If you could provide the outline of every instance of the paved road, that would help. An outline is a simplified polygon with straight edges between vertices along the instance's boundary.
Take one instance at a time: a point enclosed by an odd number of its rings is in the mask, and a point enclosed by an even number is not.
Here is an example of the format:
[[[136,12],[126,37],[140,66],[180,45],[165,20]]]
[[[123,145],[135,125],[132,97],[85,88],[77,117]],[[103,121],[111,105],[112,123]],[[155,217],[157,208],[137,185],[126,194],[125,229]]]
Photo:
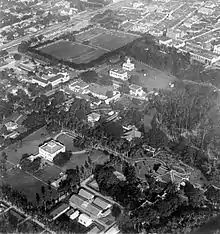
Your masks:
[[[81,21],[78,23],[82,24],[83,21],[86,21],[91,19],[95,14],[103,12],[108,9],[116,9],[120,7],[123,3],[125,1],[121,1],[119,2],[114,3],[107,5],[107,6],[97,10],[90,12],[82,12],[73,17],[70,21],[62,23],[57,24],[52,26],[48,28],[43,29],[35,33],[30,34],[20,38],[12,41],[4,45],[0,46],[0,50],[3,50],[11,48],[11,47],[19,45],[22,41],[28,40],[30,37],[48,33],[62,28],[64,29],[67,26],[71,26],[77,20]]]

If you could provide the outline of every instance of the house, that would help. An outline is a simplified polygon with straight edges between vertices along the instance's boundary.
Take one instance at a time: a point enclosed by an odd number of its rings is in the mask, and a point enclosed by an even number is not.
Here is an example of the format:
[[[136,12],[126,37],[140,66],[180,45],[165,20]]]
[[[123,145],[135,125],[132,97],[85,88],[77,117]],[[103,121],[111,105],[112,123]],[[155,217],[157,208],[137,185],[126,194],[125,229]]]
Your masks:
[[[51,185],[55,187],[56,188],[58,188],[61,181],[65,180],[67,177],[66,173],[65,175],[64,173],[61,177],[51,183]]]
[[[89,86],[90,85],[85,82],[81,80],[76,80],[78,81],[75,81],[71,84],[69,85],[69,89],[73,91],[74,92],[82,92],[88,88]]]
[[[131,71],[135,69],[135,64],[131,63],[131,59],[130,61],[129,57],[125,63],[124,62],[122,66],[123,70],[127,71]]]
[[[39,148],[39,154],[44,158],[47,160],[52,162],[54,157],[61,152],[65,152],[66,148],[65,146],[58,142],[54,140],[50,140],[52,141],[47,142],[41,146]]]
[[[93,221],[88,215],[84,214],[80,214],[79,219],[78,217],[78,222],[86,227],[90,226],[93,222]]]
[[[96,197],[93,202],[93,204],[94,204],[103,209],[104,210],[111,207],[111,204],[104,200],[104,199],[97,197]]]
[[[78,193],[78,195],[79,195],[84,198],[88,200],[90,200],[94,198],[94,194],[93,194],[88,191],[84,189],[80,189]]]
[[[12,121],[8,122],[5,124],[5,125],[7,129],[7,131],[12,131],[18,128],[18,124],[16,122]]]
[[[173,39],[182,38],[183,37],[185,33],[179,29],[167,29],[166,36],[169,38]]]
[[[170,44],[172,41],[172,39],[168,37],[160,37],[159,40],[159,44],[161,45],[165,45],[166,46],[170,45]]]
[[[75,208],[81,207],[86,201],[85,199],[79,196],[74,194],[74,195],[71,196],[69,200],[70,205]]]
[[[50,216],[52,220],[55,220],[56,219],[61,215],[67,211],[70,207],[68,204],[63,203],[63,204],[58,207],[50,213]]]
[[[198,9],[198,13],[200,13],[206,15],[212,15],[214,11],[214,9],[207,7],[202,7]]]
[[[80,214],[80,213],[77,209],[75,212],[70,215],[70,219],[73,220],[77,218]]]
[[[214,47],[213,52],[217,54],[220,54],[220,44],[216,45],[214,45]]]
[[[141,132],[137,130],[137,128],[133,129],[131,131],[127,132],[124,134],[124,138],[128,140],[129,141],[130,141],[134,138],[140,138],[142,134]]]
[[[128,75],[127,71],[125,71],[122,69],[112,69],[109,71],[109,75],[114,78],[124,80],[128,80]]]
[[[89,89],[89,93],[91,93],[93,97],[96,97],[102,100],[106,100],[108,98],[106,94],[109,91],[113,91],[113,87],[111,86],[102,86],[98,84],[92,83],[89,86],[88,91]]]
[[[92,113],[87,116],[88,118],[88,122],[90,122],[93,126],[95,122],[99,121],[100,117],[101,116],[97,113],[94,112]]]
[[[14,131],[8,134],[9,135],[4,135],[4,137],[5,139],[10,138],[14,139],[20,134],[16,131]]]
[[[144,92],[141,86],[135,85],[137,84],[133,84],[129,86],[130,90],[130,95],[138,96],[142,96]]]

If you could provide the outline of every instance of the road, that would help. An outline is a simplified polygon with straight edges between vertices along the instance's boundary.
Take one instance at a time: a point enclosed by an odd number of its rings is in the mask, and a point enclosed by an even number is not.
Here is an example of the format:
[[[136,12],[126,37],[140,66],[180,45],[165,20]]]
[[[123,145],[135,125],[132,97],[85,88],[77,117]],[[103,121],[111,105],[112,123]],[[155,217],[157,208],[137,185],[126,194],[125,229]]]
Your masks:
[[[96,14],[103,12],[108,9],[116,9],[120,7],[123,3],[125,1],[121,1],[119,2],[113,3],[106,6],[100,9],[90,12],[82,12],[73,17],[72,18],[70,21],[62,23],[57,24],[47,28],[41,30],[35,33],[32,33],[25,36],[12,41],[8,43],[1,46],[0,47],[0,51],[3,50],[5,50],[18,45],[23,41],[27,40],[32,37],[34,36],[38,36],[39,35],[44,34],[55,31],[62,28],[63,29],[64,29],[68,26],[72,26],[73,23],[76,23],[76,20],[79,20],[79,24],[81,24],[84,22],[82,21],[87,21],[89,20]]]

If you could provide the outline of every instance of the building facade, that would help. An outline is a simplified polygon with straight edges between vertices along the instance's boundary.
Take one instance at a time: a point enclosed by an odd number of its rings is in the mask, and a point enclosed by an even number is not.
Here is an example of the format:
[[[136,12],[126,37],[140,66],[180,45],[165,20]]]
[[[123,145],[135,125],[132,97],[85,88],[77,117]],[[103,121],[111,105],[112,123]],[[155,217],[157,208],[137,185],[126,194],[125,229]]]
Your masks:
[[[109,71],[109,75],[114,78],[124,80],[128,80],[128,75],[127,71],[126,71],[119,69],[112,69]]]
[[[125,63],[124,62],[122,67],[123,69],[123,70],[127,71],[131,71],[135,69],[135,64],[131,63],[131,59],[130,61],[129,57]]]

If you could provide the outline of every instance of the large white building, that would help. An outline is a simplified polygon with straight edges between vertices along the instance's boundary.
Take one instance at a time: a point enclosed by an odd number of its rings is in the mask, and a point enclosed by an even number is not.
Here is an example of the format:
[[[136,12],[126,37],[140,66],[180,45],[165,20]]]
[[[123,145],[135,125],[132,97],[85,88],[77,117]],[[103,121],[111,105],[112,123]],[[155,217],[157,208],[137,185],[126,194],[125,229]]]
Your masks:
[[[220,43],[219,45],[215,45],[213,49],[213,52],[217,54],[220,54]]]
[[[139,86],[135,84],[132,84],[129,86],[130,90],[130,94],[134,96],[142,96],[144,92],[141,86]]]
[[[58,142],[54,140],[50,140],[52,141],[47,142],[41,146],[39,148],[39,155],[47,160],[52,162],[54,157],[61,152],[65,152],[66,148],[65,146]]]
[[[124,65],[122,66],[123,70],[130,71],[134,70],[135,68],[135,64],[133,64],[129,58],[128,58],[126,62],[122,64]]]
[[[88,215],[84,214],[80,214],[79,219],[78,217],[78,222],[86,227],[90,226],[93,222],[92,220]]]
[[[127,71],[125,71],[122,69],[111,69],[109,73],[110,76],[114,78],[124,80],[128,80],[128,75]]]
[[[56,75],[44,75],[40,77],[35,77],[32,79],[32,83],[36,83],[41,86],[44,87],[45,87],[50,84],[53,86],[55,86],[61,83],[67,82],[69,80],[69,76],[68,73],[59,73]]]

